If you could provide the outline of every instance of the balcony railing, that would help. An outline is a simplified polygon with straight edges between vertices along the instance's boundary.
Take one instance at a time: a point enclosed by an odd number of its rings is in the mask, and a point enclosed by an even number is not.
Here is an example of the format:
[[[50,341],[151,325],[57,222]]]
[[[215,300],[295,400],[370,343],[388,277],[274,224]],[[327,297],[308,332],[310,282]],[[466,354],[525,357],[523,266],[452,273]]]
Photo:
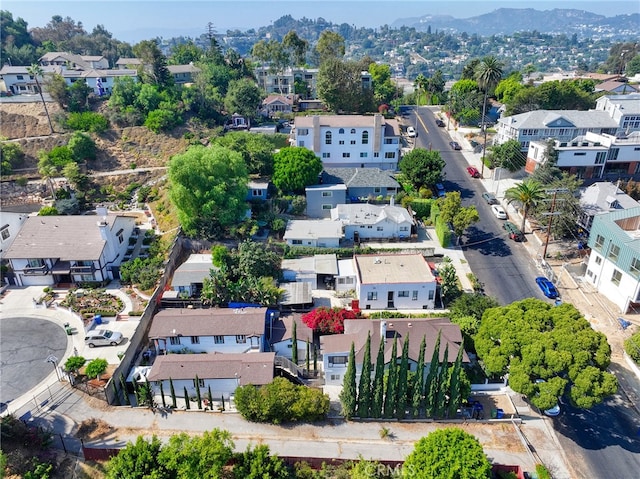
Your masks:
[[[42,266],[28,266],[23,269],[23,274],[28,275],[44,275],[48,274],[49,270],[48,266],[45,264],[40,265]]]
[[[70,267],[70,273],[73,274],[90,274],[94,273],[96,269],[94,265],[92,265],[94,264],[86,266],[82,265],[75,265]]]

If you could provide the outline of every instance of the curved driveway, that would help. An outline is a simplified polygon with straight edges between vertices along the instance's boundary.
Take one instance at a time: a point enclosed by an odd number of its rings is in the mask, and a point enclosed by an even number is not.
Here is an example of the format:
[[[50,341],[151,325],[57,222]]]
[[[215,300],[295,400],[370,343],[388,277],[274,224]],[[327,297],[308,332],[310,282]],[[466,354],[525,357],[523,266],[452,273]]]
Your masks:
[[[46,360],[51,354],[61,361],[65,353],[67,346],[67,336],[62,326],[46,319],[30,316],[12,316],[3,318],[0,324],[0,332],[2,340],[0,351],[0,403],[9,404],[42,382],[54,369],[54,365]]]

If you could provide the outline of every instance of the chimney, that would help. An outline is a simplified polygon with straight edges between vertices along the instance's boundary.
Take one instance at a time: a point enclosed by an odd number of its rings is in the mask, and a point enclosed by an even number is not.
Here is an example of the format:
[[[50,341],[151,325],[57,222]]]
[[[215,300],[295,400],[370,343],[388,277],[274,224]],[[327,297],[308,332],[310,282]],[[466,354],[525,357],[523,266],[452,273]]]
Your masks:
[[[386,341],[387,323],[386,321],[382,320],[380,322],[380,337],[385,339],[384,340]]]
[[[390,206],[395,206],[395,197],[393,194],[390,198]]]

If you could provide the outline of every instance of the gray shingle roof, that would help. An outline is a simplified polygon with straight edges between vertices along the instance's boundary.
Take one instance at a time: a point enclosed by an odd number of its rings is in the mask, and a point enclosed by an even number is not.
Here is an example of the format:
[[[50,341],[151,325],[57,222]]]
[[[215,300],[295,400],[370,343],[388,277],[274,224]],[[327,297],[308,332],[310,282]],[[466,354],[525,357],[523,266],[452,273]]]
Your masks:
[[[524,129],[560,128],[564,127],[587,128],[618,128],[618,123],[607,112],[592,110],[587,111],[569,110],[537,110],[502,118],[498,122],[503,123],[509,126]]]
[[[384,171],[377,168],[325,168],[321,175],[322,184],[344,184],[348,187],[371,187],[400,188],[399,184],[388,171]]]
[[[267,308],[243,308],[235,309],[229,308],[213,309],[200,309],[172,308],[159,311],[154,317],[149,332],[149,338],[164,338],[177,335],[188,336],[212,336],[216,335],[229,336],[237,335],[254,336],[264,335]]]
[[[273,379],[275,353],[238,353],[216,354],[174,354],[157,356],[147,378],[151,381],[166,380],[170,378],[176,380],[195,379],[196,374],[201,379],[224,379],[235,378],[237,373],[239,385],[245,385],[249,384],[262,385],[270,383]]]

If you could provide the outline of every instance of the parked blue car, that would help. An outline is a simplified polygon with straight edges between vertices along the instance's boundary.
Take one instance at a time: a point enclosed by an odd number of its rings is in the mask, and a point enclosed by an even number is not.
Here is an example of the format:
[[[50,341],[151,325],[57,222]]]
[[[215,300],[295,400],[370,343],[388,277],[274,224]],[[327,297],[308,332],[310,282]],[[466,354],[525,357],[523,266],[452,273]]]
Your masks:
[[[553,283],[545,277],[537,277],[536,282],[543,293],[547,298],[554,299],[558,298],[559,294]]]
[[[435,185],[436,187],[438,197],[444,197],[446,193],[444,186],[442,183],[438,183]]]

